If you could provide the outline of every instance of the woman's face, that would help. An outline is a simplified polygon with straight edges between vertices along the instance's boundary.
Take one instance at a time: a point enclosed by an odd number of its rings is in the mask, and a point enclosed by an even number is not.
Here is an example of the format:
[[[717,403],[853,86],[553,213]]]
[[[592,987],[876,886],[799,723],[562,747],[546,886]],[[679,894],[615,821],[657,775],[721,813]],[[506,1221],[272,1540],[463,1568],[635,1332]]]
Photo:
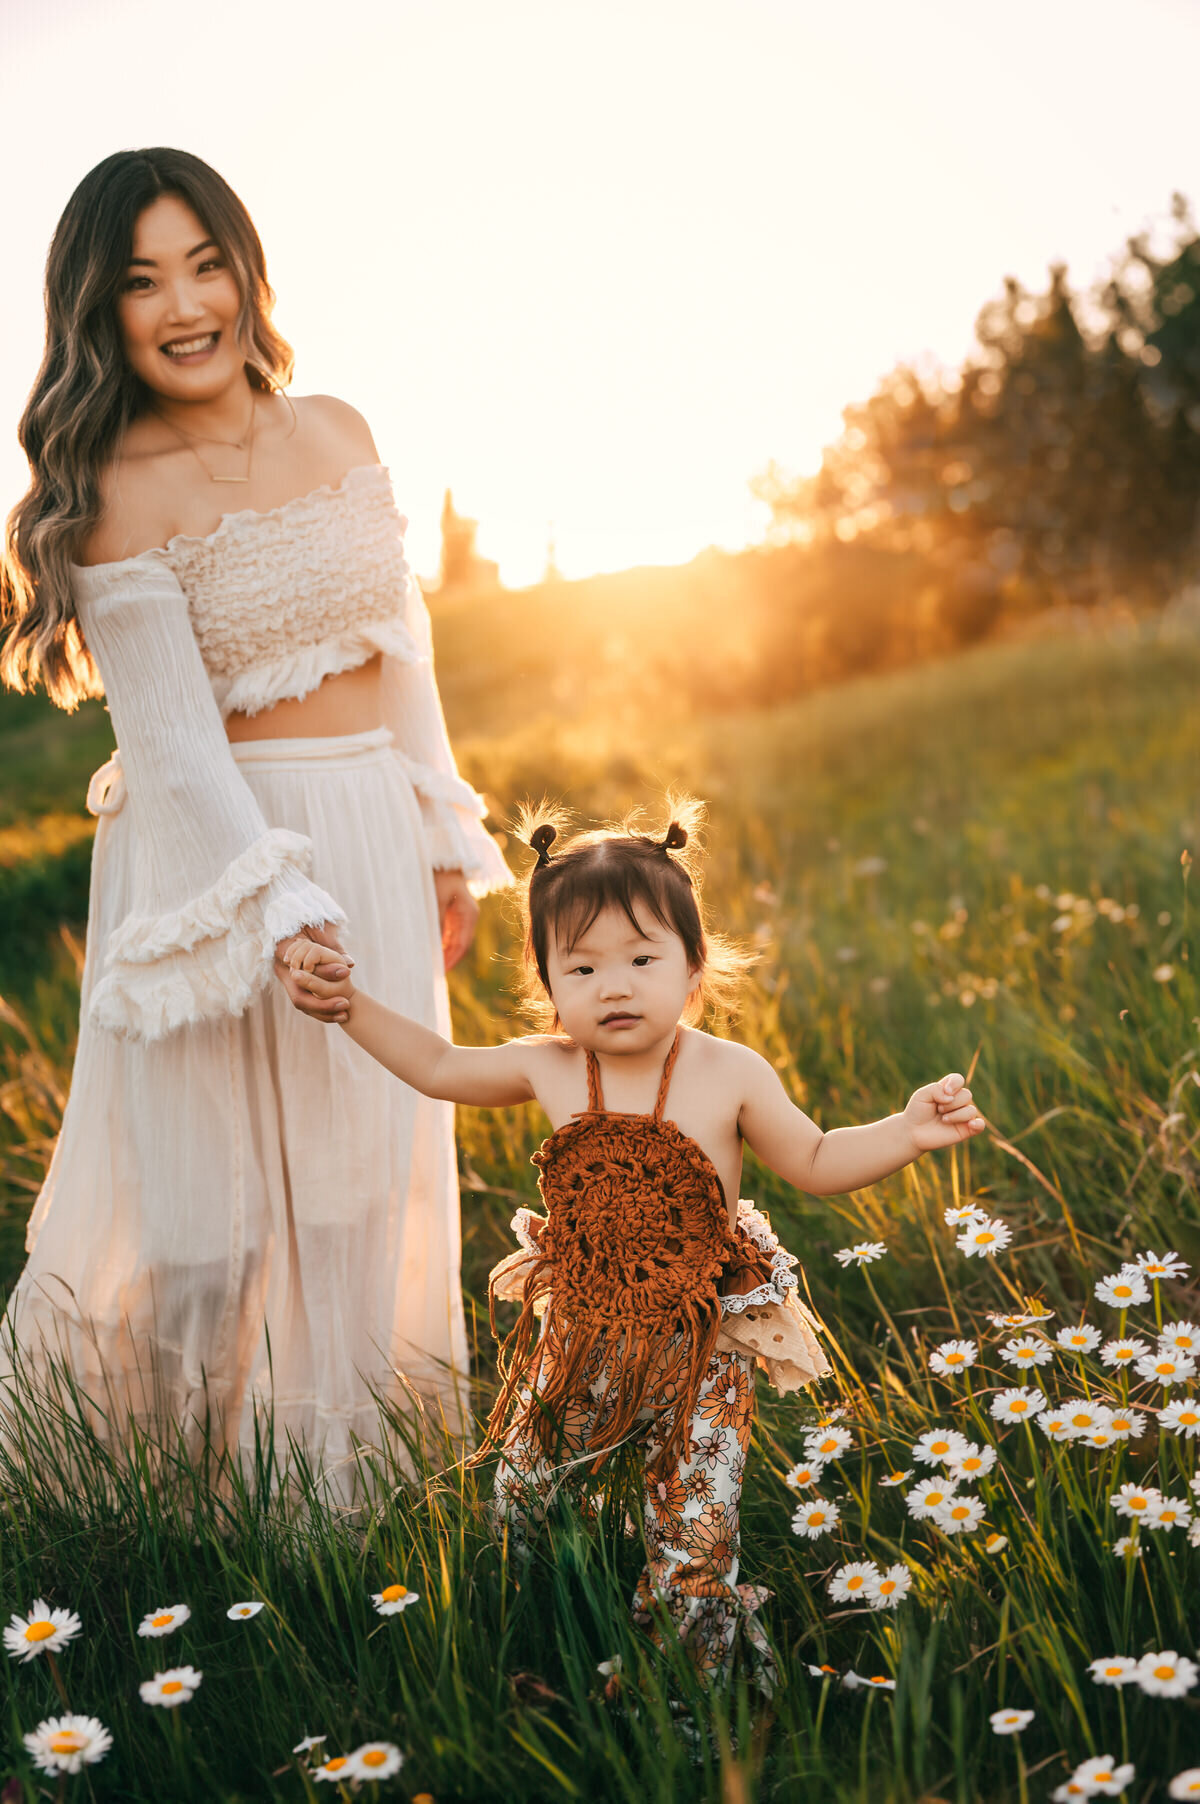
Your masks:
[[[235,277],[208,231],[186,201],[175,195],[162,195],[142,211],[135,223],[131,261],[118,296],[117,314],[128,364],[150,389],[173,401],[197,401],[217,398],[235,379],[244,379],[244,357],[234,335],[241,302]],[[197,353],[182,356],[163,347],[204,340]]]

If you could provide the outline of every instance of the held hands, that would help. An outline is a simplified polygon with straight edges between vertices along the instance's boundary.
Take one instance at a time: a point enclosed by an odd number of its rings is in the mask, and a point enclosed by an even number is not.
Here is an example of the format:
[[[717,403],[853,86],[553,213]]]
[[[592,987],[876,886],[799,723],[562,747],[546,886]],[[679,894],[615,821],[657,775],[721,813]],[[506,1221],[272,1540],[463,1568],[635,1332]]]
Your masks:
[[[951,1073],[935,1084],[926,1085],[914,1093],[907,1103],[904,1114],[914,1145],[922,1152],[954,1145],[983,1131],[987,1124],[979,1114],[961,1074]]]
[[[355,993],[349,983],[349,972],[355,961],[342,951],[331,931],[308,927],[304,933],[278,942],[275,954],[276,973],[294,1006],[303,1013],[327,1024],[347,1020],[349,1011],[349,999]]]

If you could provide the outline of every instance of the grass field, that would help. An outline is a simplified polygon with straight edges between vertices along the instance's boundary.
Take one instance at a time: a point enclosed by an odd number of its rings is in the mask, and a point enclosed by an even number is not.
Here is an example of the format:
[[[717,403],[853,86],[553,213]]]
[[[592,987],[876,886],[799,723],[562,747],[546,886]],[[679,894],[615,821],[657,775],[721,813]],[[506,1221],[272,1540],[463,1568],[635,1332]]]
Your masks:
[[[624,1611],[643,1548],[621,1532],[620,1481],[598,1518],[561,1508],[519,1586],[485,1525],[474,1478],[405,1485],[367,1528],[322,1514],[289,1522],[250,1488],[230,1505],[179,1469],[160,1488],[101,1470],[64,1505],[15,1470],[0,1475],[0,1616],[42,1598],[80,1613],[83,1631],[56,1659],[70,1706],[107,1724],[115,1746],[65,1792],[109,1800],[301,1798],[336,1793],[289,1751],[304,1734],[327,1733],[326,1755],[381,1737],[407,1756],[380,1794],[450,1799],[779,1800],[1013,1800],[1047,1796],[1092,1755],[1135,1764],[1130,1797],[1164,1799],[1171,1777],[1200,1763],[1200,1684],[1175,1697],[1093,1681],[1090,1661],[1158,1652],[1195,1659],[1200,1642],[1200,1552],[1182,1509],[1175,1526],[1134,1525],[1109,1503],[1130,1482],[1199,1510],[1195,1432],[1157,1416],[1197,1381],[1166,1387],[1055,1343],[1057,1330],[1093,1324],[1104,1341],[1200,1323],[1200,1012],[1187,878],[1200,835],[1200,641],[1146,627],[1124,635],[993,646],[747,714],[654,709],[636,723],[607,705],[570,720],[505,695],[495,721],[451,661],[440,674],[460,763],[503,816],[524,795],[562,795],[587,819],[647,802],[680,779],[711,803],[706,892],[715,922],[760,951],[735,1032],[773,1060],[795,1100],[824,1128],[879,1118],[948,1070],[968,1072],[989,1133],[850,1197],[805,1198],[748,1159],[743,1185],[800,1257],[837,1373],[814,1395],[779,1401],[764,1385],[744,1496],[742,1578],[772,1587],[763,1615],[784,1679],[769,1706],[742,1685],[713,1699],[674,1654],[656,1655],[628,1627]],[[86,878],[87,830],[76,825],[86,772],[107,753],[106,717],[85,711],[60,733],[36,705],[0,713],[9,812],[0,822],[0,907],[23,923],[0,955],[8,1018],[0,1033],[0,1296],[20,1268],[22,1225],[50,1149],[69,1075],[79,944]],[[530,1156],[547,1125],[532,1111],[459,1112],[465,1275],[483,1408],[492,1356],[483,1299],[487,1268],[508,1248],[513,1199],[536,1200]],[[452,987],[458,1039],[489,1041],[516,1030],[510,910],[494,898]],[[965,1534],[911,1514],[905,1495],[936,1470],[912,1456],[918,1436],[959,1429],[996,1464],[958,1491],[982,1500],[981,1521]],[[11,1799],[58,1795],[21,1752],[21,1734],[61,1707],[49,1660],[2,1666]],[[991,1412],[1002,1389],[1026,1385],[1050,1401],[1132,1409],[1142,1432],[1060,1438]],[[1094,1282],[1151,1249],[1190,1264],[1126,1312],[1097,1299]],[[842,1564],[907,1567],[912,1589],[894,1610],[832,1600],[827,1585]],[[963,1255],[944,1211],[973,1205],[1008,1224],[1013,1241],[993,1258]],[[1014,1334],[988,1321],[1033,1297],[1055,1315],[1026,1334],[1050,1357],[1026,1373],[1001,1356]],[[191,1662],[205,1674],[195,1699],[176,1711],[150,1710],[137,1691],[156,1666]],[[850,1439],[805,1491],[783,1482],[831,1410]],[[135,1636],[144,1611],[182,1601],[193,1615],[166,1644]],[[960,1377],[937,1376],[929,1357],[947,1339],[974,1341],[978,1358]],[[839,1505],[833,1532],[799,1538],[790,1519],[818,1495]],[[370,1594],[402,1581],[421,1595],[402,1615],[377,1617]],[[833,1252],[864,1240],[887,1246],[878,1262],[841,1267]],[[1019,1736],[992,1733],[998,1709],[1035,1712]],[[252,1621],[226,1620],[236,1598],[266,1600]],[[844,1683],[847,1673],[895,1680],[895,1690]],[[613,1686],[595,1668],[619,1653],[624,1669]],[[689,1740],[668,1708],[673,1693],[696,1731]]]

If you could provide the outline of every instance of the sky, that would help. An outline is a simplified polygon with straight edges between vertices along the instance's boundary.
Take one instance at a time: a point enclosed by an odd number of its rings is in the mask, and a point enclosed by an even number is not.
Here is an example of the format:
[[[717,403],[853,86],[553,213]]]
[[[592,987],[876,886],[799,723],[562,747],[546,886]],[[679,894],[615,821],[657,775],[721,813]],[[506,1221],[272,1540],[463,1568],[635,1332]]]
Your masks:
[[[436,572],[443,491],[479,523],[478,548],[513,586],[540,578],[551,532],[563,574],[684,561],[710,543],[733,548],[762,539],[769,517],[748,486],[770,459],[798,475],[815,471],[848,403],[865,398],[900,359],[958,364],[971,350],[976,313],[1010,274],[1040,290],[1052,262],[1065,260],[1078,287],[1100,279],[1129,234],[1164,221],[1175,189],[1200,206],[1194,75],[1200,64],[1200,5],[1193,0],[988,0],[855,0],[338,0],[216,0],[170,9],[149,0],[0,0],[0,143],[6,235],[0,302],[0,500],[6,513],[27,486],[16,426],[43,351],[43,263],[57,218],[83,174],[116,149],[169,143],[211,162],[245,202],[265,247],[278,327],[297,352],[292,394],[336,393],[364,413],[392,478],[418,571]]]

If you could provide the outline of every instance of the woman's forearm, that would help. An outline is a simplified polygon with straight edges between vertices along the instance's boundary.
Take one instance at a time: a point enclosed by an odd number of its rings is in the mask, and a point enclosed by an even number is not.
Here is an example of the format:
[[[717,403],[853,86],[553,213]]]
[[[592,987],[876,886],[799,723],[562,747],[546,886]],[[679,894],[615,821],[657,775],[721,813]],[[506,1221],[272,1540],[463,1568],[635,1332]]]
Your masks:
[[[343,1030],[372,1057],[404,1082],[427,1096],[446,1100],[446,1089],[438,1080],[438,1068],[445,1055],[453,1050],[451,1043],[438,1033],[389,1009],[368,995],[356,990],[349,1000],[349,1016],[342,1024]]]
[[[915,1145],[910,1124],[902,1111],[874,1123],[839,1128],[825,1132],[813,1158],[810,1170],[812,1193],[822,1195],[842,1194],[860,1189],[894,1173],[919,1157],[921,1149]]]

